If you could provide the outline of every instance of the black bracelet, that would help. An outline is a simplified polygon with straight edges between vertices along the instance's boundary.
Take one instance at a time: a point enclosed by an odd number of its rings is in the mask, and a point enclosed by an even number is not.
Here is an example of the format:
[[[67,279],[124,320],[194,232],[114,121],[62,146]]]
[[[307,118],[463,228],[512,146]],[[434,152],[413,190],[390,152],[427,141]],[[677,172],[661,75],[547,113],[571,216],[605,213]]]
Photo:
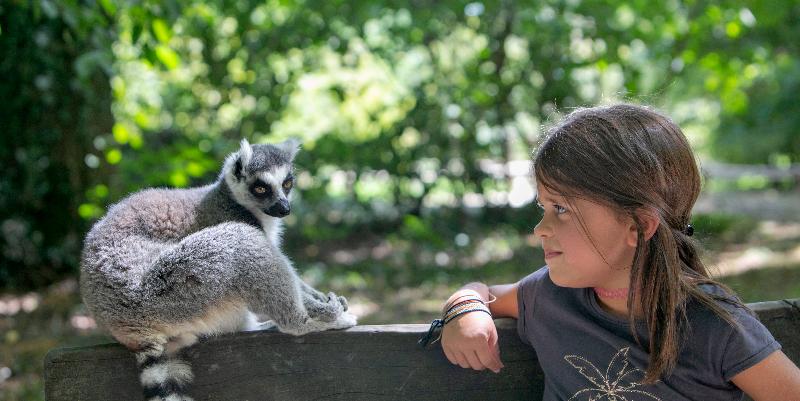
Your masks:
[[[450,307],[442,319],[435,319],[432,321],[428,331],[416,342],[424,348],[435,343],[441,339],[441,329],[448,323],[457,317],[464,314],[472,312],[481,311],[487,313],[491,318],[492,315],[489,309],[481,302],[475,302],[475,305],[481,305],[473,308],[466,308],[448,317],[449,312],[457,306]],[[438,334],[434,340],[434,337],[437,333],[438,330]]]
[[[483,305],[479,306],[481,307],[466,308],[452,315],[446,317],[443,323],[445,325],[457,317],[470,312],[481,311],[487,313],[491,317],[492,315],[488,308]]]
[[[443,327],[444,323],[442,319],[434,319],[431,323],[428,332],[419,339],[417,343],[424,348],[435,343],[442,337],[440,332],[438,337],[434,339],[433,338],[437,330],[441,329]]]

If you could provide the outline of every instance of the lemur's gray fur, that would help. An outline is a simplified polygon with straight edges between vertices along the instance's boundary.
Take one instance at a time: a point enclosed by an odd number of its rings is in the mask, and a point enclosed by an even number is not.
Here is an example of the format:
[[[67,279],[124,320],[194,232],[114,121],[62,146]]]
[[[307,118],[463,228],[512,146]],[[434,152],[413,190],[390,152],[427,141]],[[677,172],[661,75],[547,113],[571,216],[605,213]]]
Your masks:
[[[299,279],[289,260],[279,249],[281,218],[288,214],[292,182],[292,163],[299,144],[292,140],[275,145],[251,145],[243,139],[240,150],[227,157],[217,182],[206,186],[187,189],[147,189],[134,194],[112,206],[86,236],[81,265],[81,288],[84,301],[99,324],[107,328],[117,340],[135,353],[146,398],[156,400],[191,400],[186,394],[186,386],[192,379],[191,368],[175,356],[177,352],[203,336],[258,327],[257,319],[271,319],[281,332],[299,335],[315,331],[346,328],[356,324],[355,316],[347,312],[347,300],[332,293],[322,294]]]

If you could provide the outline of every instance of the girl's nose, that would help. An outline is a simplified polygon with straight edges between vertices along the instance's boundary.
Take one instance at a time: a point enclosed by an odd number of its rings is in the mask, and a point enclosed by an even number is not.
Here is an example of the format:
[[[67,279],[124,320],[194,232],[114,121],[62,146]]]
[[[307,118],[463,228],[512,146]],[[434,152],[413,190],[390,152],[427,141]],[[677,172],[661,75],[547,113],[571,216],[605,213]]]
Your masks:
[[[552,230],[549,223],[548,219],[544,216],[543,216],[539,223],[534,227],[533,233],[535,237],[542,238],[550,237],[552,234]]]

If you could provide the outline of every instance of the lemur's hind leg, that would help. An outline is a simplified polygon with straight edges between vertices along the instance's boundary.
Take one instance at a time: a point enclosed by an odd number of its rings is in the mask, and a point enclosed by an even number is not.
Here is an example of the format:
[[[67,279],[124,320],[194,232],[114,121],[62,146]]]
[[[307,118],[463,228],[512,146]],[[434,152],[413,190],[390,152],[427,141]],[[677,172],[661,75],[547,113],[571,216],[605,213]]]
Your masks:
[[[207,313],[213,307],[224,309],[224,305],[237,303],[260,316],[266,316],[273,320],[281,331],[297,335],[320,330],[349,327],[355,324],[355,318],[345,311],[339,298],[328,296],[326,302],[318,301],[311,296],[305,298],[301,282],[287,258],[255,227],[237,223],[223,223],[200,231],[185,238],[178,244],[161,254],[156,264],[145,276],[142,283],[144,290],[150,293],[145,299],[149,299],[164,320],[174,322],[189,319],[204,319],[207,326],[228,327],[224,313]],[[182,312],[170,315],[174,304],[174,310]],[[311,315],[305,304],[311,305]]]

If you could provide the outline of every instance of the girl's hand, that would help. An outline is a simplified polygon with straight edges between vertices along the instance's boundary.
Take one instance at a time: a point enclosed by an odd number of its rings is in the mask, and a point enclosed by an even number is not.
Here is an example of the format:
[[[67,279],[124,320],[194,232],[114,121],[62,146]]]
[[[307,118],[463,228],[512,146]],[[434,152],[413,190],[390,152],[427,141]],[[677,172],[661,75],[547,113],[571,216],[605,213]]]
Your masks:
[[[464,368],[471,368],[477,370],[489,369],[496,373],[504,366],[500,358],[497,331],[491,316],[481,312],[470,312],[457,317],[444,326],[441,341],[444,352],[449,361]]]

